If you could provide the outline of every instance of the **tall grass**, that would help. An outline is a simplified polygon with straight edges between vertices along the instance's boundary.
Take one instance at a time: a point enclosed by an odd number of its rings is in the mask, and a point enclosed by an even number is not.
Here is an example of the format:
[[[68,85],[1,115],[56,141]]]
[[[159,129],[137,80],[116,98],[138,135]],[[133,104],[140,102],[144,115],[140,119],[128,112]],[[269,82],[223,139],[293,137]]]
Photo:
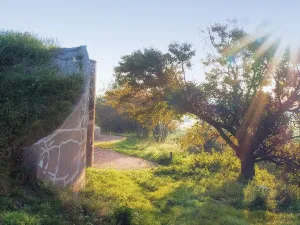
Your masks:
[[[273,209],[273,202],[276,201],[276,196],[270,193],[276,189],[273,185],[275,180],[269,180],[270,176],[266,171],[258,170],[259,178],[249,185],[237,182],[238,174],[230,169],[225,172],[221,170],[217,172],[208,171],[204,171],[196,176],[182,173],[181,178],[173,176],[173,168],[170,168],[169,173],[160,173],[161,169],[167,167],[163,167],[152,170],[128,171],[105,170],[99,169],[89,169],[87,172],[87,186],[81,193],[81,203],[86,210],[95,212],[98,217],[106,218],[105,220],[107,224],[115,224],[121,212],[124,224],[141,224],[145,225],[160,224],[168,224],[172,225],[177,224],[217,224],[298,224],[300,217],[298,209],[281,211]],[[264,188],[270,191],[263,200],[263,205],[259,199],[260,194],[256,193],[256,188]]]
[[[131,171],[111,171],[95,169],[88,170],[88,198],[101,200],[106,209],[105,214],[114,217],[114,212],[120,207],[128,207],[132,224],[297,224],[300,217],[300,188],[295,184],[289,184],[262,168],[256,167],[256,177],[249,184],[239,179],[240,164],[230,148],[226,148],[221,152],[203,152],[196,154],[189,154],[182,152],[176,138],[172,137],[165,143],[160,144],[142,141],[131,137],[126,140],[109,145],[109,143],[100,144],[101,147],[108,147],[114,150],[127,154],[141,157],[158,162],[172,149],[174,156],[173,160],[166,165],[159,166],[153,170]],[[131,197],[136,192],[136,198]],[[105,199],[108,195],[113,197]],[[109,179],[114,181],[104,182]],[[84,189],[84,198],[86,197]]]

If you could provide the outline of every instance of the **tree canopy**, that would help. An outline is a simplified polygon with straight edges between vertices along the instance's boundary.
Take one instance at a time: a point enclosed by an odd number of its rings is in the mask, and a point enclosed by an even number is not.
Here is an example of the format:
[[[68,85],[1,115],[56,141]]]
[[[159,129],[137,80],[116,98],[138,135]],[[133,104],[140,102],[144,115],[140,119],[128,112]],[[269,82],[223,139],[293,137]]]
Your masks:
[[[129,55],[123,56],[117,67],[115,67],[115,88],[106,92],[106,98],[109,104],[115,108],[120,112],[127,112],[131,118],[135,119],[146,129],[153,132],[154,138],[158,141],[163,141],[166,137],[169,131],[176,127],[176,120],[180,120],[181,116],[178,111],[169,107],[165,98],[167,91],[177,86],[181,86],[184,81],[183,75],[180,69],[186,66],[189,68],[190,64],[189,60],[193,51],[191,51],[191,45],[174,43],[172,48],[174,52],[163,53],[156,49],[152,48],[136,51]],[[178,67],[179,61],[182,66]]]
[[[290,171],[297,171],[300,167],[299,152],[300,154],[299,139],[300,91],[299,50],[283,46],[283,42],[279,39],[274,39],[271,32],[261,32],[254,35],[249,34],[234,21],[227,24],[216,24],[209,27],[203,33],[203,38],[205,42],[206,56],[202,62],[205,69],[206,80],[200,83],[185,81],[185,69],[191,68],[191,58],[196,54],[189,43],[170,43],[169,51],[165,54],[153,48],[136,51],[129,55],[123,56],[115,70],[115,88],[106,93],[108,102],[119,111],[127,111],[130,116],[149,129],[155,130],[158,125],[167,125],[184,114],[192,114],[213,127],[223,139],[234,151],[241,162],[241,173],[244,178],[250,179],[255,175],[254,164],[265,160],[283,166]]]
[[[288,49],[280,49],[280,39],[270,43],[270,34],[254,35],[247,34],[244,29],[234,24],[223,25],[217,24],[208,28],[206,39],[209,51],[203,63],[206,68],[206,81],[200,84],[190,82],[173,92],[170,103],[182,113],[190,113],[214,127],[225,141],[229,144],[241,161],[242,176],[249,180],[255,175],[254,164],[261,161],[270,161],[276,164],[284,164],[294,171],[300,168],[300,159],[292,156],[299,153],[299,148],[286,151],[286,147],[295,137],[295,131],[292,127],[291,118],[300,114],[300,83],[299,58],[292,64]]]

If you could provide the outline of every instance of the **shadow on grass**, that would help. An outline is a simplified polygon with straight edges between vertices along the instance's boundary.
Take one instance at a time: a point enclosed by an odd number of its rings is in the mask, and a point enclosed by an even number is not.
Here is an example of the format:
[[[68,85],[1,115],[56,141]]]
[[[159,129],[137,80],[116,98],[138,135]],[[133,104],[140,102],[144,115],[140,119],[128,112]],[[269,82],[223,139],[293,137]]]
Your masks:
[[[201,194],[196,192],[194,187],[189,187],[185,185],[182,185],[172,190],[173,191],[168,194],[155,203],[156,207],[160,209],[162,217],[162,224],[188,224],[190,225],[195,224],[216,225],[221,224],[240,225],[249,224],[242,210],[238,210],[233,207],[227,205],[220,201],[211,198],[205,195],[205,193]]]
[[[3,225],[58,225],[89,224],[102,224],[103,221],[108,220],[107,218],[96,215],[91,211],[84,211],[82,207],[77,200],[76,195],[69,190],[59,190],[52,186],[46,185],[39,183],[33,183],[26,186],[14,185],[14,186],[8,195],[0,195],[0,224]]]

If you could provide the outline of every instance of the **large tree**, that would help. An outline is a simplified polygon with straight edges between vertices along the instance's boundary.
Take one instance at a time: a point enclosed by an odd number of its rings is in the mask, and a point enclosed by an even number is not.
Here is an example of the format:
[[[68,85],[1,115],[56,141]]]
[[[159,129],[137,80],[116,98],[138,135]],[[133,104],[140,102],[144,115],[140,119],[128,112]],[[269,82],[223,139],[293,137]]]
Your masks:
[[[164,54],[158,50],[151,48],[149,48],[142,51],[136,51],[129,55],[123,56],[117,67],[115,67],[115,83],[114,88],[106,92],[106,98],[109,104],[115,108],[120,112],[125,112],[132,118],[136,120],[145,128],[152,132],[156,141],[162,141],[166,138],[168,131],[173,129],[175,126],[174,120],[179,120],[180,116],[177,111],[169,107],[164,97],[167,90],[182,85],[183,81],[182,73],[178,70],[178,66],[174,56],[172,58],[170,53]]]
[[[264,33],[256,35],[249,35],[240,27],[234,24],[221,25],[217,24],[208,28],[204,39],[208,50],[207,55],[203,63],[206,68],[206,81],[200,84],[189,82],[172,93],[170,103],[183,113],[192,113],[215,128],[223,139],[229,144],[241,161],[241,173],[244,178],[250,179],[255,175],[254,164],[261,161],[268,161],[278,164],[283,164],[294,170],[300,169],[300,161],[293,154],[300,154],[299,149],[285,149],[295,138],[295,130],[291,125],[291,117],[299,114],[300,86],[299,55],[293,54],[296,49],[285,49],[279,39],[271,42],[271,33]],[[291,59],[291,55],[296,56]]]
[[[194,55],[195,57],[195,51],[192,46],[193,45],[186,43],[182,43],[174,42],[169,45],[169,53],[171,57],[171,60],[180,67],[183,76],[183,80],[186,81],[186,69],[191,69],[192,65],[191,63],[191,59]]]

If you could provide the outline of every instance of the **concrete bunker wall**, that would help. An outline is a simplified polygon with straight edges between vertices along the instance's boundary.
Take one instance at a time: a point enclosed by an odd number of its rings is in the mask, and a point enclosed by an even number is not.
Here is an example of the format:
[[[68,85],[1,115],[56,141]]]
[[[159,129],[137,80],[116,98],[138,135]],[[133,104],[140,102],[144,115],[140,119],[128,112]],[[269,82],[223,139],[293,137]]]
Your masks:
[[[33,178],[46,180],[56,185],[62,186],[71,185],[76,189],[79,189],[85,182],[85,175],[87,148],[87,142],[92,146],[93,137],[87,137],[89,123],[93,123],[94,121],[89,120],[89,111],[91,111],[89,104],[89,100],[93,100],[95,96],[89,96],[95,93],[90,91],[91,79],[94,79],[95,73],[96,62],[90,60],[85,46],[81,46],[77,48],[63,48],[59,50],[53,61],[66,76],[73,73],[82,73],[85,79],[82,95],[74,107],[72,112],[69,116],[58,129],[48,136],[41,139],[24,151],[24,158],[25,166],[30,166]]]

